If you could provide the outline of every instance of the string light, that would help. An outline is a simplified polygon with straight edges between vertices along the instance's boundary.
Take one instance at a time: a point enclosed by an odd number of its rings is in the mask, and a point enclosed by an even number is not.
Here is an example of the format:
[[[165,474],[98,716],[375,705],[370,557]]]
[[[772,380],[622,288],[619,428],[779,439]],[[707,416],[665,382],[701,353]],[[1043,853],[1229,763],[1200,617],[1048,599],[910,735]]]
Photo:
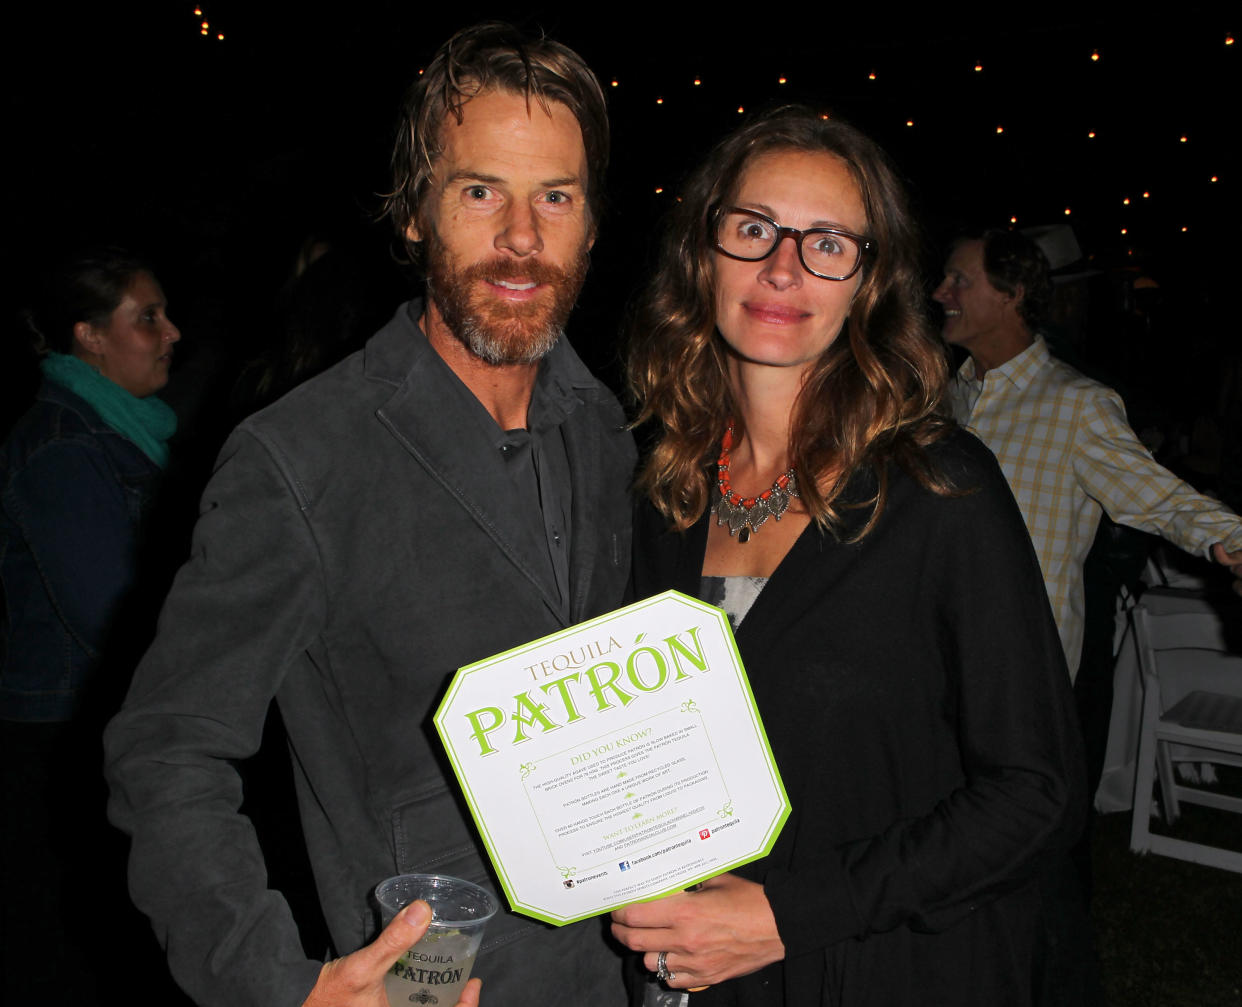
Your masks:
[[[1182,234],[1183,233],[1187,233],[1188,231],[1188,227],[1184,225],[1181,229]]]
[[[657,97],[656,100],[656,104],[658,105],[662,105],[664,101],[665,100],[661,97]]]
[[[694,87],[695,86],[700,86],[701,84],[701,79],[696,77],[693,82]]]
[[[743,114],[745,110],[744,111],[744,106],[739,105],[736,110],[738,114]]]
[[[1011,216],[1010,219],[1010,224],[1012,225],[1016,225],[1017,221],[1017,217],[1015,216]]]
[[[1216,183],[1218,180],[1218,176],[1214,175],[1210,178],[1210,183]]]
[[[1225,45],[1229,46],[1234,44],[1234,37],[1231,35],[1226,35],[1225,40]]]
[[[868,79],[873,81],[877,79],[876,73],[873,69],[868,75]]]
[[[1071,215],[1071,208],[1067,206],[1064,210],[1064,215],[1068,216]]]
[[[997,135],[1003,134],[1004,130],[1003,126],[998,125],[995,131]]]
[[[1098,62],[1100,58],[1099,54],[1098,49],[1092,51],[1090,58],[1092,62]]]
[[[196,6],[194,10],[194,15],[198,17],[202,17],[202,11],[201,7]]]
[[[1142,198],[1147,199],[1151,196],[1149,191],[1144,191],[1142,194]]]
[[[1188,138],[1185,134],[1180,137],[1180,143],[1184,143],[1188,142]]]
[[[1128,229],[1124,227],[1120,230],[1120,235],[1124,236],[1128,234]]]
[[[223,40],[225,36],[224,35],[223,33],[218,33],[217,35],[217,39],[219,40]]]
[[[787,79],[784,75],[778,78],[778,84],[783,85],[787,83]]]
[[[982,72],[984,66],[979,62],[977,62],[974,67],[975,72]]]
[[[209,34],[208,30],[205,26],[204,28],[200,29],[200,33],[202,36],[206,36]]]
[[[654,191],[655,191],[656,194],[662,194],[664,190],[663,187],[656,187]]]
[[[201,29],[205,30],[209,28],[209,24],[205,19],[201,24]]]
[[[612,87],[614,87],[614,88],[619,86],[619,84],[618,80],[614,78],[610,82]]]
[[[1129,197],[1125,197],[1122,201],[1122,205],[1129,206],[1131,201]]]
[[[1096,133],[1094,130],[1090,130],[1087,135],[1089,136],[1087,137],[1093,139],[1096,137]]]
[[[911,119],[906,121],[906,126],[909,127],[913,127],[915,122]]]

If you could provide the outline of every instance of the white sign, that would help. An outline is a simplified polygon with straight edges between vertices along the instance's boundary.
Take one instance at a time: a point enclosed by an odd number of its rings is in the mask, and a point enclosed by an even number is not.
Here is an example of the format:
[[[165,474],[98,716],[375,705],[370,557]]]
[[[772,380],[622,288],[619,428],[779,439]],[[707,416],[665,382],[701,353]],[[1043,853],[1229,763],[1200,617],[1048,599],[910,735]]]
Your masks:
[[[460,669],[433,718],[512,909],[558,926],[681,890],[767,854],[790,810],[725,613],[715,607],[671,591]]]

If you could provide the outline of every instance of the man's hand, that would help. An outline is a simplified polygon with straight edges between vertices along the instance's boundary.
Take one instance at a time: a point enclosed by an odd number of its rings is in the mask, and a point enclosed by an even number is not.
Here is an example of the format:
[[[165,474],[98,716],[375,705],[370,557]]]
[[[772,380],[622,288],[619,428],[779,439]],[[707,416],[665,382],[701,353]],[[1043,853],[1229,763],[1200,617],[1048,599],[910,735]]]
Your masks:
[[[347,956],[326,963],[303,1007],[388,1007],[383,980],[398,958],[424,935],[433,915],[426,902],[416,901],[402,910],[371,944]],[[468,982],[456,1007],[478,1007],[482,981],[476,978]]]
[[[1218,542],[1212,546],[1212,557],[1214,561],[1229,568],[1235,577],[1233,588],[1236,593],[1242,594],[1242,550],[1231,553],[1226,550],[1223,543]]]

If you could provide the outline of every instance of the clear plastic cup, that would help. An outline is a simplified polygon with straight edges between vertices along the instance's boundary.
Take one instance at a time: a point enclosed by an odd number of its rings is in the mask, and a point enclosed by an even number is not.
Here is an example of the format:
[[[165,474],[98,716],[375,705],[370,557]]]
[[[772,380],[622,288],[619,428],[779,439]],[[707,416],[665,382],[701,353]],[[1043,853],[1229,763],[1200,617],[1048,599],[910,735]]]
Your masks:
[[[487,924],[499,908],[495,897],[476,884],[457,878],[441,875],[407,874],[390,878],[380,883],[375,890],[383,925],[387,926],[402,908],[417,900],[425,900],[432,909],[432,921],[422,939],[406,951],[384,978],[389,1007],[408,1007],[412,1004],[453,1007],[469,977]]]

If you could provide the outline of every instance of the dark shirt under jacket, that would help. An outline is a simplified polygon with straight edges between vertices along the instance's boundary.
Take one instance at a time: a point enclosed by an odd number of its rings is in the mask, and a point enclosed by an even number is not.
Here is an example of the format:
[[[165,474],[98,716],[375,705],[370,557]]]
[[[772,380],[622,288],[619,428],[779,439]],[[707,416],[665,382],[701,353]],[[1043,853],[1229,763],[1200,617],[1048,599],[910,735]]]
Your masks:
[[[1065,849],[1080,829],[1081,744],[1074,726],[1067,671],[1036,560],[1016,505],[992,456],[971,436],[959,433],[931,449],[934,459],[966,493],[938,497],[894,469],[885,514],[861,544],[841,544],[810,526],[793,546],[740,625],[736,637],[793,809],[770,855],[737,872],[763,884],[788,954],[783,963],[690,997],[692,1003],[853,1007],[1029,1004],[1039,895],[1034,879],[1051,849]],[[634,576],[639,598],[673,587],[693,596],[698,590],[708,526],[706,516],[684,535],[668,532],[652,507],[643,505],[636,528]],[[848,511],[846,535],[858,529],[865,512]],[[850,486],[851,499],[865,499],[869,477]]]
[[[479,420],[479,406],[416,326],[422,305],[411,302],[358,353],[244,422],[226,444],[204,497],[191,555],[166,603],[157,640],[138,669],[130,696],[105,736],[113,820],[132,835],[131,890],[166,945],[173,972],[198,1002],[246,1007],[297,1007],[318,977],[320,964],[307,958],[285,899],[268,889],[264,859],[249,821],[238,814],[242,785],[234,764],[257,751],[269,701],[275,696],[288,734],[303,827],[320,901],[337,955],[353,951],[375,936],[376,918],[368,896],[378,881],[399,872],[442,872],[495,885],[430,720],[453,669],[609,610],[619,604],[628,572],[629,510],[621,489],[631,480],[635,452],[619,405],[561,339],[540,370],[531,414],[555,400],[564,414],[549,433],[561,437],[572,491],[558,498],[572,507],[565,606],[553,578],[532,557],[529,510],[517,507],[498,431]],[[509,912],[491,922],[477,966],[495,1003],[610,1007],[622,999],[617,956],[604,944],[602,920],[554,929]]]

